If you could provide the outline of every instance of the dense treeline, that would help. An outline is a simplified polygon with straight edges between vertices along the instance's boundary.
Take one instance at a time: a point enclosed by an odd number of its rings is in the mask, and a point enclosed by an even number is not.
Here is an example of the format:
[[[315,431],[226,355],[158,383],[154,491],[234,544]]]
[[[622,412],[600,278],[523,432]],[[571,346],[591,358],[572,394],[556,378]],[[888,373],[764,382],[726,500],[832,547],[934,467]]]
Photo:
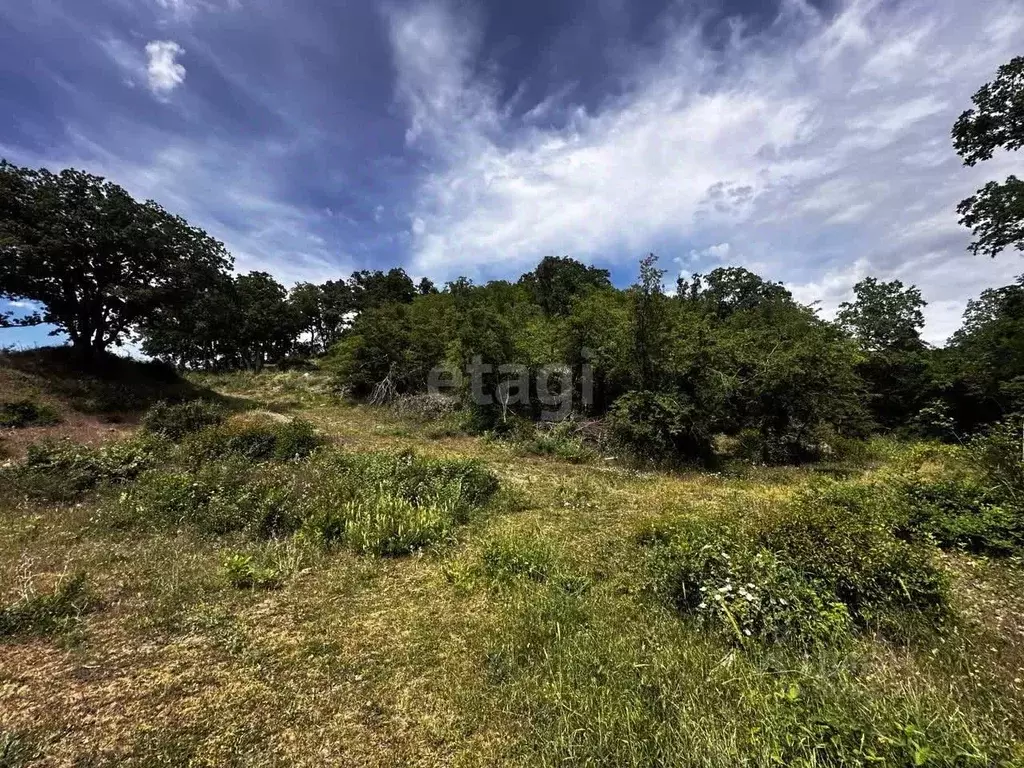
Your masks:
[[[318,359],[357,397],[417,394],[443,383],[469,407],[476,428],[501,431],[524,419],[573,414],[607,419],[620,441],[641,454],[708,460],[717,435],[733,435],[763,461],[788,462],[810,459],[837,437],[861,437],[877,429],[953,439],[1024,409],[1024,282],[988,291],[968,305],[964,324],[945,349],[933,349],[922,341],[924,299],[916,287],[866,278],[831,323],[796,301],[785,287],[735,266],[681,279],[670,292],[653,256],[641,262],[638,282],[627,290],[613,287],[608,272],[565,257],[549,257],[516,281],[493,281],[479,286],[464,277],[438,288],[425,278],[418,285],[402,269],[357,272],[346,280],[299,284],[288,290],[267,273],[230,274],[230,258],[218,242],[151,203],[138,203],[112,183],[73,170],[57,175],[4,165],[0,179],[13,194],[6,196],[5,260],[0,270],[5,295],[37,301],[44,311],[20,321],[55,323],[82,351],[95,353],[135,335],[146,353],[183,369],[226,370],[303,363]]]
[[[315,360],[334,371],[353,395],[378,400],[446,385],[467,406],[477,429],[508,429],[518,421],[577,415],[606,418],[621,442],[639,453],[709,460],[716,435],[730,435],[767,462],[811,459],[837,437],[861,437],[876,429],[952,439],[1024,410],[1024,282],[985,292],[969,304],[962,327],[943,350],[931,348],[920,339],[925,301],[916,287],[868,278],[854,286],[855,299],[842,305],[834,323],[796,301],[785,287],[735,266],[681,279],[669,292],[653,255],[641,262],[638,282],[624,291],[613,286],[608,272],[568,258],[549,257],[515,282],[493,281],[479,286],[462,277],[439,288],[425,278],[417,284],[401,269],[356,272],[350,278],[286,288],[267,273],[231,274],[231,258],[221,243],[150,201],[140,203],[115,184],[73,169],[56,174],[0,163],[0,297],[32,301],[42,309],[21,319],[0,313],[0,325],[51,323],[87,358],[134,337],[145,353],[184,369],[251,369]],[[1024,57],[1003,66],[994,82],[983,87],[953,128],[954,147],[968,165],[989,159],[995,149],[1024,147],[1024,125],[1016,117],[1024,104]],[[971,250],[988,254],[1024,246],[1024,217],[1018,180],[1011,175],[1004,184],[991,183],[960,205],[962,220],[976,235]]]

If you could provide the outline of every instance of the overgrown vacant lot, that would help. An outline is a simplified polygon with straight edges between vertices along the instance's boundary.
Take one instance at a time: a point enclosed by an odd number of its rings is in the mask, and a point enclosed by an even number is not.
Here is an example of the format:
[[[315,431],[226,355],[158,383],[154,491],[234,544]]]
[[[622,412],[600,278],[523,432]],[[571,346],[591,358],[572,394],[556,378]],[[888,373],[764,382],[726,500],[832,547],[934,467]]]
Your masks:
[[[1002,514],[995,504],[979,508],[970,520],[936,516],[907,523],[900,499],[934,492],[936,476],[970,489],[953,449],[875,443],[856,461],[802,469],[737,468],[718,473],[641,473],[602,459],[571,463],[335,400],[317,377],[266,374],[202,380],[235,404],[231,413],[215,405],[157,409],[125,440],[83,450],[63,443],[36,448],[4,470],[0,531],[0,765],[707,765],[1010,765],[1024,762],[1024,593],[1013,525],[995,526],[1006,538],[980,537],[970,521]]]

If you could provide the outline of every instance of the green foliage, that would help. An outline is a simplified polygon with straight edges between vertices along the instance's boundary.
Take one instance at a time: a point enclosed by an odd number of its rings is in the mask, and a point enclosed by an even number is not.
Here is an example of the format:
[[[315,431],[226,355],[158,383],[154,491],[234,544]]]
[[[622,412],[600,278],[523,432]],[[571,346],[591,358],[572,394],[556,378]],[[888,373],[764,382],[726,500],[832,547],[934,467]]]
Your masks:
[[[117,504],[102,510],[97,519],[105,524],[119,529],[141,525],[159,529],[175,529],[189,525],[204,534],[215,535],[242,532],[257,538],[267,538],[293,533],[301,523],[296,507],[298,490],[294,482],[294,473],[285,466],[269,465],[254,473],[250,462],[238,456],[222,460],[205,462],[195,469],[157,469],[146,472],[122,494]]]
[[[1018,56],[999,68],[995,80],[982,86],[972,98],[975,107],[962,113],[953,128],[954,148],[968,166],[990,159],[996,149],[1017,150],[1024,146],[1024,56]],[[1024,250],[1024,182],[1011,175],[1004,184],[990,182],[974,196],[966,199],[958,207],[962,224],[971,227],[976,238],[969,248],[974,252],[994,256],[1007,247]]]
[[[238,456],[254,461],[302,459],[310,455],[323,441],[311,423],[301,419],[289,419],[271,414],[248,413],[239,415],[196,433],[188,439],[184,447],[185,453],[194,460],[207,460]]]
[[[164,449],[160,442],[142,437],[95,447],[86,446],[69,440],[57,441],[50,440],[30,445],[25,463],[4,470],[12,488],[31,497],[55,501],[71,501],[102,484],[121,484],[132,480],[152,464]]]
[[[58,174],[21,168],[0,160],[0,188],[4,202],[0,210],[0,297],[31,300],[44,306],[41,314],[30,317],[27,323],[51,322],[67,334],[76,348],[88,355],[122,343],[127,333],[158,310],[184,306],[206,281],[224,273],[232,263],[222,244],[150,201],[139,203],[122,188],[99,177],[71,169]]]
[[[841,303],[836,321],[843,327],[870,353],[874,353],[892,350],[908,350],[917,349],[921,347],[920,332],[924,325],[923,309],[926,305],[919,290],[915,286],[905,287],[899,279],[888,283],[869,276],[854,286],[855,301]]]
[[[712,440],[713,435],[703,413],[685,399],[665,393],[645,392],[630,392],[619,398],[611,410],[609,424],[613,438],[638,457],[658,462],[675,458],[708,462],[713,455]]]
[[[538,265],[535,270],[522,276],[519,283],[528,288],[534,301],[544,312],[547,316],[564,315],[569,313],[573,300],[592,291],[611,288],[610,273],[606,270],[589,266],[568,257],[546,257]]]
[[[589,462],[597,458],[597,453],[593,447],[587,443],[579,433],[576,424],[571,420],[567,419],[560,422],[538,426],[530,436],[517,443],[518,448],[524,453],[539,456],[549,456],[569,463],[580,464]]]
[[[30,400],[0,401],[0,428],[19,428],[54,425],[61,421],[59,414],[51,405],[37,403]]]
[[[275,568],[258,563],[253,555],[236,553],[229,556],[224,562],[223,569],[230,584],[237,589],[260,590],[267,590],[278,589],[282,584],[282,574]]]
[[[907,537],[925,537],[943,547],[996,555],[1016,554],[1024,544],[1024,463],[1021,456],[1021,438],[1014,422],[1003,422],[964,446],[945,446],[938,444],[923,444],[903,452],[894,465],[883,470],[873,482],[874,494],[887,500],[892,519]]]
[[[202,400],[195,400],[182,403],[171,404],[164,401],[159,402],[142,417],[141,426],[146,431],[178,442],[188,435],[198,432],[208,427],[220,424],[228,417],[223,406],[213,402]]]
[[[488,538],[481,551],[471,553],[470,557],[454,561],[446,569],[446,575],[453,584],[462,589],[468,590],[481,585],[493,591],[503,591],[536,584],[547,584],[568,594],[580,594],[592,586],[589,579],[572,571],[552,543],[539,532],[524,536],[499,535]]]
[[[969,551],[1005,554],[1015,551],[1024,540],[1024,528],[1018,511],[1000,504],[998,495],[975,479],[954,477],[908,483],[904,488],[910,509],[908,524],[914,531],[931,536],[940,546],[965,549]]]
[[[101,521],[116,528],[140,525],[173,529],[188,525],[210,536],[241,532],[258,539],[301,533],[301,537],[324,546],[342,545],[363,553],[398,555],[419,549],[447,536],[487,502],[499,488],[496,478],[475,461],[425,459],[408,453],[346,454],[324,449],[307,462],[267,463],[255,474],[249,460],[237,454],[218,460],[206,460],[197,466],[147,471],[122,496],[118,505],[101,513]]]
[[[341,544],[362,553],[397,555],[420,549],[435,541],[448,537],[454,528],[467,522],[474,511],[487,503],[498,489],[498,480],[476,461],[427,459],[406,453],[324,454],[310,467],[313,478],[303,500],[303,534],[326,545]]]
[[[82,616],[96,604],[85,573],[77,572],[70,576],[59,579],[53,590],[42,594],[27,591],[20,599],[0,609],[0,638],[22,635],[48,635],[63,634],[75,628]]]
[[[739,515],[737,509],[711,518],[682,517],[646,534],[656,591],[685,614],[691,615],[708,628],[743,645],[750,639],[811,644],[834,642],[856,627],[900,633],[942,623],[948,613],[947,584],[927,541],[906,541],[896,537],[892,512],[875,498],[876,489],[839,483],[813,488],[778,508]]]

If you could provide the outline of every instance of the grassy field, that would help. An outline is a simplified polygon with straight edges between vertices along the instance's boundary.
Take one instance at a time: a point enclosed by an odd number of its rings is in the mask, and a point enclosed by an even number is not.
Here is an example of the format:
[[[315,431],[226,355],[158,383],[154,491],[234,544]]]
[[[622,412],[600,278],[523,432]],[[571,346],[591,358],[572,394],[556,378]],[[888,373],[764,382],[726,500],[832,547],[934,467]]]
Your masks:
[[[466,512],[430,519],[411,533],[400,525],[384,538],[353,538],[360,497],[350,497],[346,533],[330,546],[300,527],[260,536],[248,528],[205,529],[186,515],[153,525],[123,524],[126,510],[153,510],[168,475],[131,473],[55,502],[13,486],[0,491],[0,631],[0,737],[0,765],[550,765],[663,766],[810,765],[1023,765],[1024,756],[1024,572],[1014,557],[994,558],[936,549],[928,556],[946,600],[940,621],[915,622],[914,586],[900,582],[909,599],[897,629],[850,614],[858,629],[794,643],[732,615],[735,632],[681,609],[658,588],[658,540],[678,524],[721,526],[768,520],[832,475],[871,484],[913,448],[879,443],[852,465],[673,474],[635,471],[602,457],[578,465],[337,400],[320,378],[295,373],[207,377],[193,381],[251,409],[310,421],[339,457],[378,451],[416,451],[428,469],[472,458],[500,481],[498,491]],[[301,504],[333,466],[315,457],[306,461],[250,463],[253,476],[288,477]],[[340,457],[337,466],[383,488],[391,479]],[[417,541],[425,530],[430,542],[397,555],[379,542]],[[451,508],[441,495],[419,507],[425,515]],[[266,498],[242,496],[238,509],[266,504]],[[205,482],[195,466],[185,476],[192,487]],[[109,439],[124,439],[138,428],[128,423]],[[21,462],[21,441],[8,462]]]

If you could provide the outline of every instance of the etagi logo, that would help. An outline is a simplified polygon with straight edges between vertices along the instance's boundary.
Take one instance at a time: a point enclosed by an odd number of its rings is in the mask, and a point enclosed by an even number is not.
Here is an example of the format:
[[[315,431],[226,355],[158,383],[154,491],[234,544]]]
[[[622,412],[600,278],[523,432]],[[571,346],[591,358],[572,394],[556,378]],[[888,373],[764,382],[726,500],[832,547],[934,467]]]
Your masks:
[[[593,354],[588,350],[584,350],[582,363],[576,376],[570,366],[563,364],[549,364],[533,370],[523,364],[505,364],[495,365],[483,362],[481,355],[474,356],[463,372],[456,368],[441,366],[431,369],[428,375],[428,393],[437,395],[453,390],[464,390],[468,378],[469,396],[473,403],[483,406],[500,405],[504,418],[513,406],[538,402],[545,407],[540,414],[541,419],[547,421],[562,421],[575,409],[584,410],[593,404],[594,369],[589,360]]]

